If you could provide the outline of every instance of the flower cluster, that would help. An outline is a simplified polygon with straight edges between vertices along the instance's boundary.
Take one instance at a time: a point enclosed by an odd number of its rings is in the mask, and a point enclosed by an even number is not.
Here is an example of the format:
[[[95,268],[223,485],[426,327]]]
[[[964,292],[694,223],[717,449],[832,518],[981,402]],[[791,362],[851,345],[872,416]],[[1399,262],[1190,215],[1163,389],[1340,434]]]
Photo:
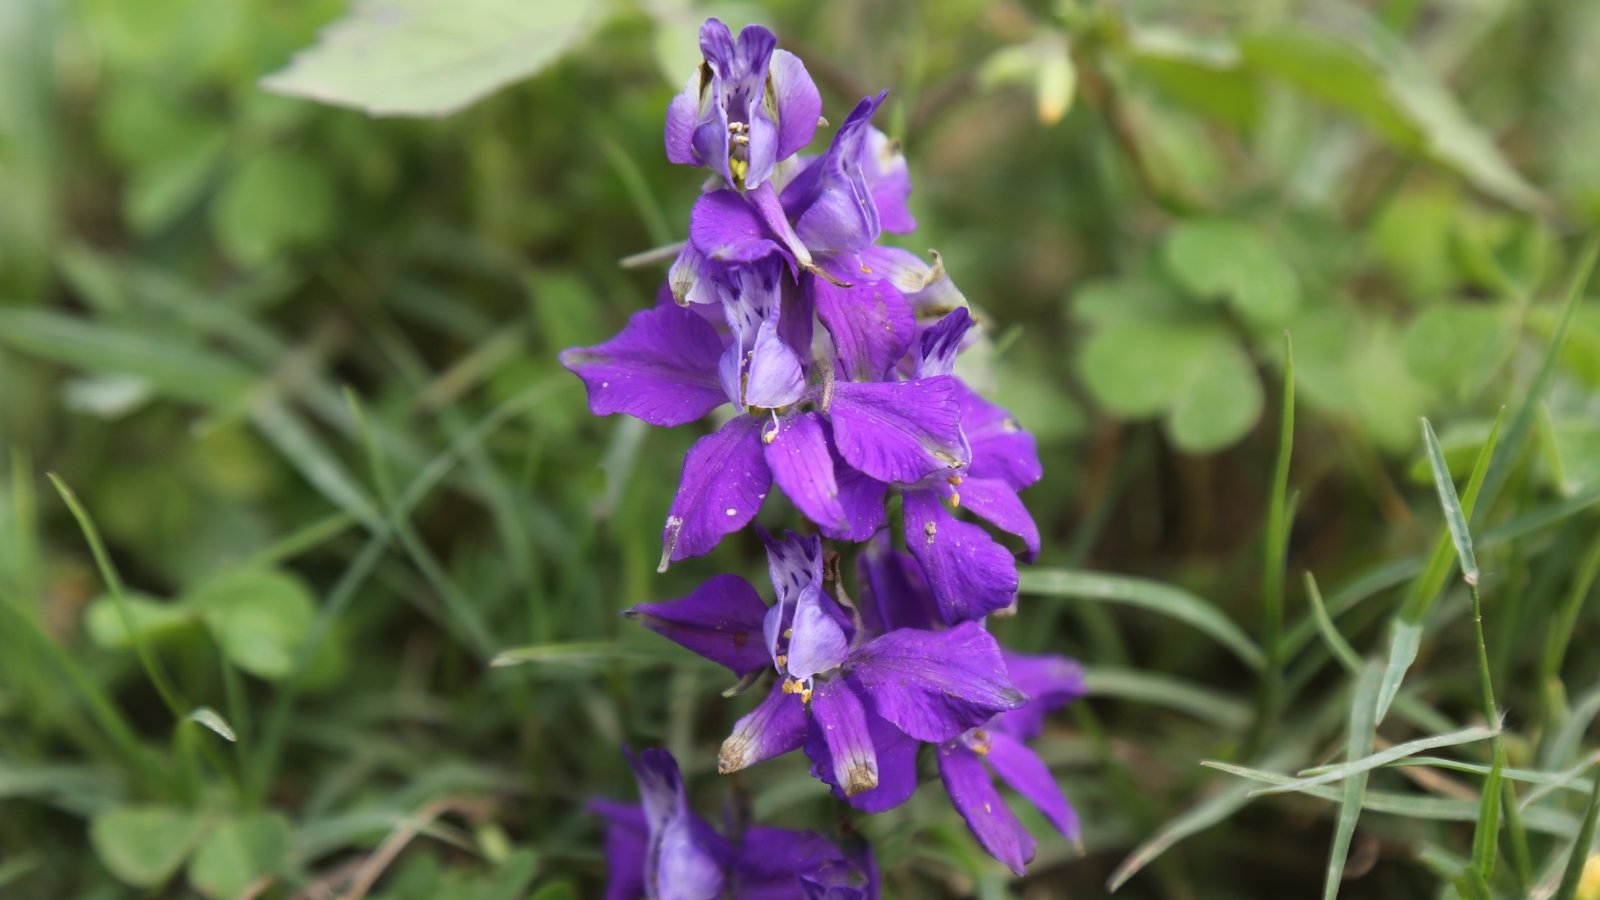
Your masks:
[[[963,510],[1017,539],[1029,561],[1039,552],[1039,530],[1017,494],[1042,476],[1034,440],[1006,411],[981,397],[954,373],[957,355],[979,339],[979,328],[940,262],[877,243],[882,233],[913,230],[908,169],[897,144],[871,124],[885,93],[861,99],[820,155],[804,155],[820,123],[821,99],[803,64],[758,25],[734,35],[714,18],[700,30],[705,62],[669,108],[664,140],[670,161],[709,168],[709,180],[691,215],[688,236],[653,307],[634,314],[620,333],[602,345],[565,351],[561,362],[584,381],[593,413],[625,413],[659,426],[686,425],[719,410],[722,425],[690,448],[663,530],[662,565],[708,553],[728,534],[750,526],[775,485],[806,521],[800,532],[764,537],[775,596],[770,605],[741,577],[719,575],[682,600],[636,606],[629,614],[653,630],[729,668],[749,686],[769,667],[778,674],[765,700],[738,722],[718,757],[720,772],[732,772],[799,748],[811,759],[813,773],[856,809],[879,812],[904,802],[917,786],[917,753],[932,744],[949,797],[984,847],[1020,874],[1035,844],[999,798],[989,771],[1027,798],[1064,834],[1076,838],[1076,818],[1045,767],[1026,747],[1047,712],[1081,694],[1081,675],[1074,662],[1003,652],[984,625],[987,615],[1013,610],[1018,582],[1015,553]],[[830,541],[864,545],[856,559],[854,600]]]

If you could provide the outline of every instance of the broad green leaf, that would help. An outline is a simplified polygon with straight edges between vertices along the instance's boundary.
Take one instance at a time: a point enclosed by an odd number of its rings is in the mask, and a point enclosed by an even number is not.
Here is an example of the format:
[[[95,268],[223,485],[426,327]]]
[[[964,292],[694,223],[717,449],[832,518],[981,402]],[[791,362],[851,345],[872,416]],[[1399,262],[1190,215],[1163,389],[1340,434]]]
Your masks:
[[[337,221],[335,187],[324,165],[306,154],[290,151],[276,151],[250,156],[229,178],[212,206],[212,224],[223,247],[236,262],[246,266],[258,266],[274,261],[284,252],[317,243],[330,234]]]
[[[120,807],[95,817],[90,824],[90,841],[102,863],[121,881],[138,888],[151,888],[162,884],[177,870],[202,837],[205,824],[189,811],[157,806]]]
[[[211,832],[190,861],[187,872],[190,884],[209,897],[225,900],[238,897],[259,878],[276,873],[286,860],[290,841],[290,825],[281,814],[269,812],[229,820]]]
[[[1087,388],[1098,402],[1117,415],[1127,417],[1152,416],[1165,411],[1176,402],[1188,383],[1190,373],[1217,341],[1230,342],[1231,337],[1205,326],[1156,320],[1129,320],[1096,330],[1088,338],[1077,358],[1078,367]]]
[[[1521,208],[1539,208],[1547,202],[1502,156],[1490,137],[1473,123],[1443,85],[1410,51],[1372,22],[1362,20],[1338,30],[1316,30],[1290,25],[1254,32],[1240,39],[1241,54],[1250,64],[1360,118],[1398,146],[1436,160],[1473,182],[1478,188]]]
[[[303,583],[288,574],[271,570],[244,570],[225,574],[195,589],[184,601],[200,614],[229,660],[244,670],[265,679],[277,680],[290,674],[296,654],[314,616],[314,605],[311,595]]]
[[[541,71],[579,43],[606,15],[610,4],[598,2],[523,2],[519,0],[460,0],[446,5],[426,0],[360,0],[346,17],[325,28],[315,46],[298,54],[287,68],[262,80],[268,90],[330,104],[357,108],[374,115],[438,116],[453,113],[500,88]]]
[[[1282,252],[1259,230],[1247,224],[1234,221],[1209,219],[1187,221],[1179,225],[1168,238],[1164,248],[1166,264],[1180,284],[1200,300],[1227,299],[1249,323],[1259,327],[1280,326],[1289,320],[1299,304],[1300,292],[1298,277]]]
[[[1228,648],[1251,668],[1260,668],[1264,661],[1264,653],[1247,635],[1215,606],[1203,599],[1173,586],[1145,579],[1064,569],[1025,569],[1019,572],[1019,594],[1057,596],[1126,604],[1166,615],[1204,632]]]
[[[1184,314],[1184,302],[1166,285],[1152,278],[1130,277],[1090,281],[1078,287],[1071,298],[1073,316],[1097,327],[1107,327],[1121,323],[1138,323],[1169,318],[1181,318]]]
[[[1516,330],[1506,310],[1498,307],[1453,303],[1434,306],[1422,312],[1408,327],[1404,341],[1406,365],[1417,378],[1459,399],[1469,397],[1495,377],[1516,346]]]
[[[1192,453],[1202,453],[1220,449],[1236,441],[1252,428],[1260,417],[1264,403],[1262,387],[1251,358],[1236,343],[1216,341],[1210,344],[1207,353],[1187,372],[1188,378],[1173,405],[1166,422],[1167,430],[1177,448]]]
[[[1139,26],[1131,24],[1127,56],[1136,70],[1150,79],[1168,96],[1181,103],[1238,125],[1248,126],[1254,123],[1261,103],[1259,78],[1244,69],[1237,47],[1228,40],[1201,35],[1195,32],[1156,25]]]
[[[155,640],[182,629],[194,621],[192,613],[183,606],[144,595],[133,594],[125,597],[127,614],[139,638],[148,641]],[[92,602],[86,614],[85,625],[90,638],[100,646],[110,648],[125,648],[132,645],[132,638],[113,597],[103,595]]]

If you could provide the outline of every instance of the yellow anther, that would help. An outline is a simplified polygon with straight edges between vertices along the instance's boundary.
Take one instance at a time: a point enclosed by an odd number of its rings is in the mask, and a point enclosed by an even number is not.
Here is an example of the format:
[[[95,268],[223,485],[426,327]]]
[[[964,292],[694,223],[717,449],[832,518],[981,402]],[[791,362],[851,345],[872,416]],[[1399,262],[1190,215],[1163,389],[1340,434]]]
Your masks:
[[[961,475],[952,475],[947,478],[947,483],[953,486],[958,486],[964,481]]]
[[[951,509],[955,509],[959,507],[960,503],[960,496],[958,492],[953,492],[948,496],[948,501]]]
[[[783,638],[788,639],[792,638],[793,632],[792,627],[785,630],[782,635]]]
[[[787,654],[780,654],[775,657],[775,662],[778,667],[783,668],[787,665]]]

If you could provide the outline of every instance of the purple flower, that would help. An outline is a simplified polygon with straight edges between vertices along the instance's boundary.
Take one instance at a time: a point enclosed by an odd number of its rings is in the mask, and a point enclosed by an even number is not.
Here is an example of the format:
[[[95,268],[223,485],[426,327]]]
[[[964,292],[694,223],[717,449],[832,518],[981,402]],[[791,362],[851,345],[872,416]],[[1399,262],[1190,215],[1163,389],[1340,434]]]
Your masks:
[[[699,34],[704,62],[668,108],[664,138],[668,159],[676,163],[709,166],[737,189],[756,189],[766,182],[776,163],[796,153],[810,142],[822,114],[819,92],[800,60],[789,52],[776,49],[776,37],[760,25],[747,26],[735,40],[727,26],[713,17],[704,23]]]
[[[940,776],[950,799],[984,849],[1020,875],[1034,855],[1036,843],[1004,802],[995,787],[991,773],[1035,805],[1041,814],[1069,840],[1078,841],[1078,818],[1041,759],[1025,745],[1042,731],[1042,717],[1083,694],[1082,671],[1075,663],[1057,656],[1036,657],[1005,653],[1008,676],[1031,698],[1025,706],[996,716],[993,720],[940,745],[937,756]]]
[[[607,900],[634,900],[641,897],[664,900],[710,900],[725,896],[744,898],[827,898],[831,900],[875,900],[878,896],[876,863],[867,847],[846,852],[816,833],[759,827],[751,828],[731,841],[690,810],[677,763],[665,750],[651,749],[628,755],[639,789],[641,805],[635,806],[604,800],[591,800],[590,809],[606,820]]]
[[[908,798],[916,786],[915,755],[920,742],[944,743],[1026,701],[1007,679],[998,645],[977,621],[939,632],[906,628],[884,631],[869,629],[835,595],[836,586],[826,577],[821,539],[788,534],[782,539],[767,539],[769,567],[777,602],[763,609],[752,587],[736,577],[722,576],[682,600],[637,606],[629,613],[657,632],[745,677],[762,666],[751,646],[759,619],[765,654],[779,676],[766,699],[738,722],[719,754],[719,770],[726,774],[802,747],[813,761],[813,773],[860,810],[876,811],[893,807]]]

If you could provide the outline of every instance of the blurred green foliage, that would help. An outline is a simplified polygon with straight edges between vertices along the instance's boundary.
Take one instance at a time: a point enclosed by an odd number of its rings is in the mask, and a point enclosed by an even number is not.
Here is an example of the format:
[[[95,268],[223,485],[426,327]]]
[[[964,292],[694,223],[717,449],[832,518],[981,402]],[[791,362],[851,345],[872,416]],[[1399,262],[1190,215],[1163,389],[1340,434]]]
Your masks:
[[[321,896],[356,888],[387,898],[592,896],[604,874],[586,796],[632,796],[620,744],[662,744],[676,752],[707,812],[733,801],[787,827],[834,825],[839,811],[796,758],[718,780],[711,749],[747,701],[718,699],[719,675],[615,616],[632,602],[678,596],[711,572],[760,569],[751,538],[657,577],[658,532],[690,433],[591,418],[557,351],[603,339],[653,296],[662,271],[617,260],[679,239],[700,175],[663,162],[659,137],[665,103],[696,62],[694,31],[705,14],[769,24],[809,65],[833,111],[882,86],[893,90],[881,126],[903,140],[916,184],[917,251],[930,245],[994,328],[992,393],[1041,438],[1047,477],[1027,495],[1047,542],[1018,617],[995,628],[1019,650],[1065,652],[1088,663],[1091,694],[1041,744],[1086,821],[1086,858],[1051,837],[1021,885],[979,853],[935,790],[857,825],[876,843],[890,896],[1098,896],[1121,861],[1130,897],[1315,896],[1339,809],[1349,828],[1348,896],[1517,895],[1559,883],[1583,814],[1585,736],[1600,707],[1593,594],[1600,498],[1600,310],[1580,280],[1568,324],[1562,282],[1600,216],[1600,104],[1594,103],[1600,5],[1539,0],[888,2],[354,3],[325,0],[10,0],[0,4],[0,797],[0,889],[13,896]],[[1440,577],[1418,630],[1421,651],[1388,719],[1370,714],[1377,681],[1336,664],[1386,657],[1395,610],[1443,527],[1417,417],[1437,423],[1442,464],[1464,486],[1502,406],[1528,426],[1493,450],[1503,488],[1470,518],[1484,577],[1486,654],[1509,732],[1442,767],[1371,770],[1371,787],[1258,801],[1197,761],[1208,758],[1279,773],[1457,727],[1481,714],[1467,590]],[[1291,335],[1296,413],[1289,501],[1268,520],[1287,356]],[[1503,779],[1514,799],[1472,856],[1481,785]],[[108,549],[98,562],[46,470],[74,489]],[[1308,607],[1301,570],[1328,586],[1327,620]],[[1256,624],[1275,601],[1288,612],[1284,631]]]

